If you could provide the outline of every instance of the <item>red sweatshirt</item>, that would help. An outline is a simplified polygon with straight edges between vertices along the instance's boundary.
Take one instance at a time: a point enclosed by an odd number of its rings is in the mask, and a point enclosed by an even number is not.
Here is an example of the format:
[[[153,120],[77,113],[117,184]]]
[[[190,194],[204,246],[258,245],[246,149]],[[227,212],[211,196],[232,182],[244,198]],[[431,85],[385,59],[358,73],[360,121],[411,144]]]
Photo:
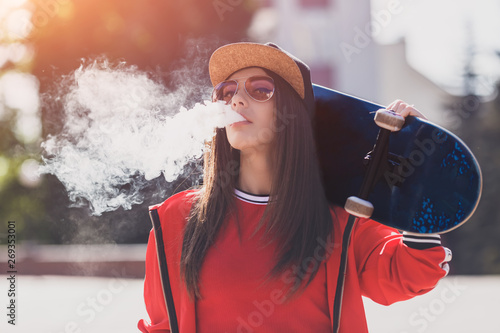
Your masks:
[[[264,211],[268,197],[256,196],[239,191],[235,193],[240,225],[239,231],[235,219],[230,217],[213,246],[208,250],[200,274],[201,300],[192,301],[180,277],[180,259],[184,226],[191,207],[193,191],[186,191],[174,195],[163,203],[150,208],[157,210],[161,221],[171,287],[180,333],[227,332],[257,333],[266,332],[331,332],[333,316],[333,304],[340,261],[341,237],[348,215],[342,208],[332,208],[334,235],[318,241],[318,250],[313,258],[301,267],[293,266],[279,278],[268,280],[266,275],[274,265],[274,244],[264,246],[260,237],[262,232],[252,235]],[[446,273],[442,266],[446,259],[447,252],[440,244],[439,235],[422,238],[407,237],[388,227],[367,219],[362,219],[356,224],[351,238],[343,299],[340,332],[360,333],[368,332],[361,295],[386,305],[429,292]],[[141,319],[137,325],[142,332],[170,332],[168,319],[159,272],[155,238],[152,230],[147,247],[144,295],[150,322]],[[319,265],[318,272],[313,280],[305,289],[290,300],[285,300],[283,291],[293,283],[295,274],[306,274],[308,265]],[[329,255],[325,261],[325,250]]]

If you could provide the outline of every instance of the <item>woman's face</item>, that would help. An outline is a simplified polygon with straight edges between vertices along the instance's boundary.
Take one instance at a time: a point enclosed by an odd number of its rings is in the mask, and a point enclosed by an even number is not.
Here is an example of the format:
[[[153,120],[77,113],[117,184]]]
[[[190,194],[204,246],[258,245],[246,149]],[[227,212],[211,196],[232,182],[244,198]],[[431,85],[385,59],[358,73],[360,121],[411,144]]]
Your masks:
[[[269,151],[269,147],[275,136],[274,126],[275,118],[275,100],[274,96],[269,100],[265,102],[258,102],[251,98],[246,92],[244,88],[244,83],[247,77],[258,75],[268,76],[262,68],[253,67],[240,70],[232,74],[228,79],[236,80],[238,83],[238,90],[230,102],[232,109],[242,115],[246,120],[226,126],[226,131],[229,143],[234,148],[243,152],[249,149],[253,149],[265,151]]]

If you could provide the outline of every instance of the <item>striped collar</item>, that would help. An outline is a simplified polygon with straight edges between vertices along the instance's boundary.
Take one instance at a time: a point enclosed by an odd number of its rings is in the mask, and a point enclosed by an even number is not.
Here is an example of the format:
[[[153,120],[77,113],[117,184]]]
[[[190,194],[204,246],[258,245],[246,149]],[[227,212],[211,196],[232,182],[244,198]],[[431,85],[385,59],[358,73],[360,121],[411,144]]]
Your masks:
[[[267,204],[269,200],[269,195],[258,195],[252,194],[236,189],[235,190],[235,196],[239,199],[245,202],[258,205],[267,205]]]

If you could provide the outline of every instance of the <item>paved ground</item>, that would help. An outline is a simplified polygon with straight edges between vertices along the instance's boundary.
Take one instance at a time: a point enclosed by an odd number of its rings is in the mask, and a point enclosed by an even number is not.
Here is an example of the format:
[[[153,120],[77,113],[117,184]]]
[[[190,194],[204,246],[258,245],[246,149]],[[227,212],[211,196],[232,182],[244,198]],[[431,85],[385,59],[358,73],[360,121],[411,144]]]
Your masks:
[[[403,302],[397,303],[387,307],[381,306],[368,300],[365,303],[370,332],[381,333],[493,333],[500,333],[500,276],[467,277],[463,276],[450,276],[441,281],[437,288],[425,295]]]
[[[9,300],[7,293],[9,288],[7,276],[0,274],[0,302],[2,310],[0,326],[0,332],[84,333],[117,332],[137,332],[136,327],[137,320],[145,315],[142,298],[142,281],[138,279],[124,279],[118,271],[115,278],[70,277],[58,276],[18,276],[16,290],[18,297],[16,301],[16,326],[9,325],[6,306]],[[423,333],[446,332],[459,333],[463,332],[500,333],[500,276],[492,277],[448,277],[431,293],[412,300],[385,307],[377,305],[370,301],[366,301],[367,316],[371,333]]]

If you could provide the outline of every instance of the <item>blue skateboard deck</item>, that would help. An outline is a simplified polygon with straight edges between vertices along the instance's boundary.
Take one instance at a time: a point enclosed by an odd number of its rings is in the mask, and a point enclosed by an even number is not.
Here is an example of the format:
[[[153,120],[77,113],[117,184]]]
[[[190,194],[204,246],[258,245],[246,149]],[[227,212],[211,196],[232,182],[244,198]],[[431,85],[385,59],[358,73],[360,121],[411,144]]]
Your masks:
[[[415,233],[445,233],[458,227],[467,221],[476,209],[482,191],[482,178],[480,168],[475,157],[467,146],[457,136],[445,129],[425,120],[411,116],[406,118],[404,127],[398,132],[393,132],[390,137],[387,163],[368,198],[374,207],[372,219],[385,225],[404,231]],[[326,195],[331,203],[343,206],[349,196],[356,196],[359,192],[368,163],[366,157],[373,147],[380,129],[374,122],[375,111],[385,107],[380,105],[335,91],[318,85],[313,85],[315,97],[315,135]]]

